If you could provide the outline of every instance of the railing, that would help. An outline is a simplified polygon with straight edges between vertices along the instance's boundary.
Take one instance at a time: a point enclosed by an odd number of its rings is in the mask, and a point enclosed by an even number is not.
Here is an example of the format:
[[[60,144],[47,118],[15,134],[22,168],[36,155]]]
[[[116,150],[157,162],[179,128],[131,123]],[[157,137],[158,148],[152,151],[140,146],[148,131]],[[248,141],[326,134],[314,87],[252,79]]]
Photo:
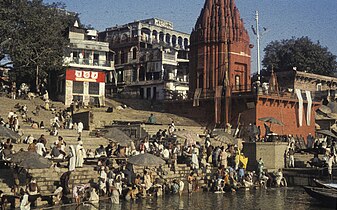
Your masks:
[[[78,58],[74,58],[68,63],[73,64],[87,65],[94,66],[111,67],[111,66],[113,63],[112,61],[100,60],[96,59]]]
[[[174,54],[164,54],[164,59],[169,60],[173,60],[173,62],[176,58]]]
[[[252,88],[250,84],[245,84],[247,85],[233,85],[231,86],[231,90],[233,93],[244,92],[251,92],[252,90]]]

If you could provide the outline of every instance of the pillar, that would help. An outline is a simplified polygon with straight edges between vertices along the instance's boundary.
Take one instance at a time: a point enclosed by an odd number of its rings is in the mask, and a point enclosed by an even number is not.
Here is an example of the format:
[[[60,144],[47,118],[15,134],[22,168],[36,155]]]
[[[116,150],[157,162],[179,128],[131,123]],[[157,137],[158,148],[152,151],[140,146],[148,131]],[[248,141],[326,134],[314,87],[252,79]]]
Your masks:
[[[152,43],[152,38],[153,34],[151,30],[150,29],[150,33],[149,37],[150,35],[149,39],[149,43],[153,44]]]

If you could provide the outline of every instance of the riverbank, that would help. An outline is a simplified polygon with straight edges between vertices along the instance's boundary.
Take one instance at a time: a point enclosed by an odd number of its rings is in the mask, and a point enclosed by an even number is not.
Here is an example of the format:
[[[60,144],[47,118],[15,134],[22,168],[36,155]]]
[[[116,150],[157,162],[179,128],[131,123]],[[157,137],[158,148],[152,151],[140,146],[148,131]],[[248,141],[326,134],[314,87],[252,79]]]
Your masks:
[[[235,163],[233,162],[235,158],[228,158],[228,165],[232,167],[220,169],[213,167],[200,167],[204,169],[194,170],[196,172],[194,176],[195,182],[194,189],[199,189],[203,187],[215,191],[224,187],[222,182],[217,183],[217,178],[226,176],[238,177],[236,173],[240,172],[233,170]],[[41,194],[51,196],[60,184],[60,178],[68,169],[66,165],[68,162],[62,162],[60,166],[46,169],[31,169],[27,170],[29,177],[34,179],[40,187]],[[99,183],[99,179],[101,168],[97,167],[98,159],[94,165],[85,165],[81,168],[77,168],[71,173],[68,184],[71,191],[76,186],[86,184],[90,182]],[[185,184],[185,193],[187,190],[187,178],[191,171],[191,165],[187,164],[178,164],[175,171],[171,170],[168,165],[164,165],[161,169],[160,175],[157,169],[153,169],[151,173],[153,181],[159,178],[166,182],[171,183],[175,180],[182,180]],[[106,139],[101,137],[91,136],[89,131],[84,131],[81,138],[84,149],[95,151],[100,144],[105,146],[110,142]],[[29,124],[22,123],[22,128],[25,135],[32,134],[36,139],[43,133],[47,139],[46,147],[48,148],[56,142],[58,137],[49,135],[48,129],[31,128]],[[68,146],[78,144],[77,138],[78,136],[76,130],[59,129],[59,136],[63,137]],[[271,158],[277,159],[279,155],[283,158],[282,153],[271,152],[276,150],[275,144],[259,143],[265,146],[274,147],[274,150],[268,149],[262,149],[267,153],[266,165]],[[94,119],[101,121],[103,116],[112,120],[110,115],[102,108],[94,108],[89,110],[94,112]],[[1,178],[7,185],[6,195],[10,193],[8,189],[15,183],[15,180],[8,180],[13,177],[7,175]],[[143,177],[144,167],[133,167],[134,175],[138,174]],[[21,148],[26,149],[29,145],[20,143],[14,145],[14,150],[18,151]],[[172,119],[167,114],[166,118],[159,117],[159,122],[171,122]],[[122,107],[120,111],[127,115],[132,113],[130,108]],[[28,183],[28,179],[22,179],[19,185],[23,188]],[[232,150],[227,153],[235,156],[237,154],[233,145]],[[38,200],[38,206],[47,205],[46,201]],[[107,164],[109,170],[113,170],[119,167],[118,165],[115,167]],[[146,128],[152,132],[156,132],[159,128],[154,126],[154,129]],[[235,183],[230,183],[230,189],[236,188]],[[40,114],[36,117],[51,117],[48,115]],[[300,170],[293,175],[296,176],[301,176]],[[197,132],[205,130],[198,126]],[[205,139],[200,139],[200,143],[203,145]],[[254,162],[258,159],[253,157],[250,161]],[[194,149],[187,154],[194,153]],[[0,174],[9,174],[7,171]],[[262,153],[256,153],[260,157]],[[50,111],[43,110],[49,114]],[[250,176],[247,173],[243,176]],[[166,114],[162,112],[162,117]],[[211,142],[212,146],[216,142]],[[281,160],[279,165],[283,165]],[[219,149],[217,154],[220,155]],[[205,151],[201,154],[205,155]],[[194,148],[191,145],[190,149]],[[137,115],[144,117],[144,115]],[[136,117],[131,119],[138,119]]]

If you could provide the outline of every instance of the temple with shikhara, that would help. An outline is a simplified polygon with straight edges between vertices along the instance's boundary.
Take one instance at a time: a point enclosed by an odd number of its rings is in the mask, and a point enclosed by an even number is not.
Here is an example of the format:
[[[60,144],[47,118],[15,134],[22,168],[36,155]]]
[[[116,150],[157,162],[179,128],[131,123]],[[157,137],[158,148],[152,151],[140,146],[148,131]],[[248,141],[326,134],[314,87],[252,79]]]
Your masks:
[[[251,91],[251,80],[250,76],[251,70],[251,51],[250,39],[234,0],[206,0],[205,4],[192,32],[190,40],[190,65],[189,69],[190,81],[189,93],[194,94],[194,106],[198,106],[198,101],[203,99],[214,100],[214,124],[227,123],[231,121],[231,103],[233,95]]]

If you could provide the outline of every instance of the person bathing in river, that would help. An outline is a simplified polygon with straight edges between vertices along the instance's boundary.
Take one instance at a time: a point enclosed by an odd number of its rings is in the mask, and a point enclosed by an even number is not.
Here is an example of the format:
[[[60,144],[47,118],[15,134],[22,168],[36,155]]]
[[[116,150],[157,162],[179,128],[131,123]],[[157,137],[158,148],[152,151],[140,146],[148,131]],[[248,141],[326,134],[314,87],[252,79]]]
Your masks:
[[[181,179],[179,182],[179,196],[181,197],[182,194],[184,189],[184,183]]]
[[[144,179],[143,177],[144,181],[144,185],[145,189],[144,196],[146,196],[146,194],[152,186],[153,185],[151,176],[148,171],[149,170],[144,170]]]
[[[112,204],[119,204],[119,198],[120,196],[119,191],[117,187],[114,182],[110,185],[111,196],[110,199]]]
[[[188,190],[189,196],[191,196],[193,191],[193,183],[195,179],[194,177],[194,173],[192,172],[191,172],[188,177],[187,179],[188,183]]]
[[[73,188],[73,197],[77,205],[78,205],[81,203],[81,199],[82,195],[86,192],[84,191],[90,187],[90,184],[85,184],[83,185],[78,185]]]
[[[281,169],[278,169],[277,173],[276,171],[274,175],[275,175],[275,183],[277,187],[284,186],[285,186],[284,180],[282,179],[284,179],[283,174]]]

